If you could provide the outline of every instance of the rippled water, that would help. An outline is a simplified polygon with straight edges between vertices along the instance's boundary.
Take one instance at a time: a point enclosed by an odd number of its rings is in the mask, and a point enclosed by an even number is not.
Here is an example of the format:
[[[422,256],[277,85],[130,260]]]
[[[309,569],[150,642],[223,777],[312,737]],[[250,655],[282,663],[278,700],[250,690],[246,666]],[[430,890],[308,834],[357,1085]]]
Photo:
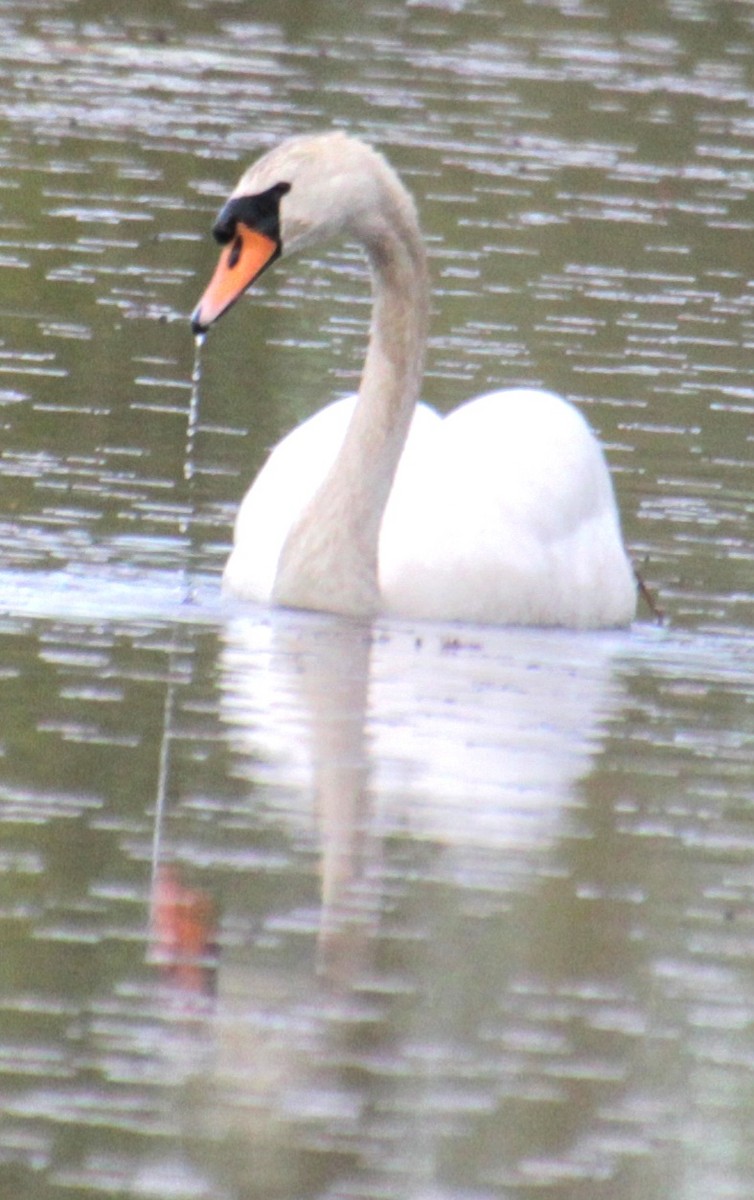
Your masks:
[[[753,13],[746,4],[677,0],[656,4],[368,0],[358,12],[337,3],[132,4],[122,15],[90,0],[43,0],[0,10],[0,641],[0,938],[0,1197],[369,1197],[748,1200],[754,1190],[753,1109],[754,791],[752,513],[754,295],[750,283]],[[272,442],[329,396],[355,384],[370,304],[363,265],[351,246],[276,267],[203,347],[198,408],[190,412],[194,350],[186,320],[214,263],[211,217],[249,158],[281,135],[337,124],[384,147],[418,196],[436,289],[425,397],[443,409],[493,384],[542,382],[575,398],[604,439],[630,545],[668,620],[599,636],[379,622],[375,627],[245,609],[218,595],[235,506]]]

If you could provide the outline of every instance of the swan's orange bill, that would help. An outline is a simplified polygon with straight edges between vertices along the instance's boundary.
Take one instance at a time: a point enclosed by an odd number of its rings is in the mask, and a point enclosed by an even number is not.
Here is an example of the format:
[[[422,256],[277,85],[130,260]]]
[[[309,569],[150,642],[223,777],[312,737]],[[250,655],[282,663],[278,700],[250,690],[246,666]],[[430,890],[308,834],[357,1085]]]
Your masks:
[[[276,241],[238,221],[235,236],[223,250],[213,276],[192,316],[192,327],[196,333],[203,332],[238,299],[243,292],[258,276],[279,251]]]

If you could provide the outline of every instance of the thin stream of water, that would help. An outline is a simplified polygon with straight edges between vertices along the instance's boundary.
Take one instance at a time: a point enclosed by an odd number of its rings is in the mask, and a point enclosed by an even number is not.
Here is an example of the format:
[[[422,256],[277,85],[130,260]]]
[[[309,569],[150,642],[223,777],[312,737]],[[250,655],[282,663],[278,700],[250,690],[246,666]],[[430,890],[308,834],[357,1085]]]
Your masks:
[[[196,437],[200,416],[201,364],[201,355],[203,346],[206,340],[206,333],[194,335],[194,361],[191,376],[191,388],[187,419],[185,454],[183,472],[185,480],[190,483],[194,479],[195,471],[195,465],[194,461]]]
[[[168,802],[171,762],[171,749],[176,717],[176,683],[186,684],[185,671],[180,670],[186,654],[185,640],[177,626],[173,633],[173,642],[167,657],[168,678],[166,683],[156,783],[151,857],[149,958],[154,957],[157,935],[160,880],[165,867],[164,828]],[[193,495],[194,491],[196,439],[200,416],[201,374],[201,353],[207,334],[197,334],[194,340],[195,350],[187,415],[183,477],[188,485],[188,495],[185,514],[179,520],[179,531],[182,536],[189,536],[194,516]],[[189,595],[191,587],[190,576],[185,571],[185,587]]]

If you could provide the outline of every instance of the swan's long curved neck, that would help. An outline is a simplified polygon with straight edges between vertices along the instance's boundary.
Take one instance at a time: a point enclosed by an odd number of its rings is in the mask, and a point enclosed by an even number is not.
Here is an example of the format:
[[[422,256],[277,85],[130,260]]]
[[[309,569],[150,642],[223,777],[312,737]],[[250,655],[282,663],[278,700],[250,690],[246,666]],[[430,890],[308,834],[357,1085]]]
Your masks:
[[[424,249],[411,202],[403,192],[361,234],[372,272],[374,301],[369,345],[360,385],[358,401],[340,451],[327,477],[291,530],[281,552],[272,600],[285,606],[337,612],[357,616],[372,616],[379,608],[377,553],[382,519],[421,385],[428,316],[428,283]]]

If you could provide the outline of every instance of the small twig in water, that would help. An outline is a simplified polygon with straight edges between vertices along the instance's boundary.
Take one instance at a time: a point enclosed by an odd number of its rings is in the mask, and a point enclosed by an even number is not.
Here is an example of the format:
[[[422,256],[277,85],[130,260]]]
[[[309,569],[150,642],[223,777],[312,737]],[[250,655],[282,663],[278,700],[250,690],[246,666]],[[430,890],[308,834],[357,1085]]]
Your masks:
[[[655,620],[658,624],[664,624],[666,615],[665,611],[657,604],[651,591],[645,582],[635,564],[633,568],[640,595],[646,604]]]

